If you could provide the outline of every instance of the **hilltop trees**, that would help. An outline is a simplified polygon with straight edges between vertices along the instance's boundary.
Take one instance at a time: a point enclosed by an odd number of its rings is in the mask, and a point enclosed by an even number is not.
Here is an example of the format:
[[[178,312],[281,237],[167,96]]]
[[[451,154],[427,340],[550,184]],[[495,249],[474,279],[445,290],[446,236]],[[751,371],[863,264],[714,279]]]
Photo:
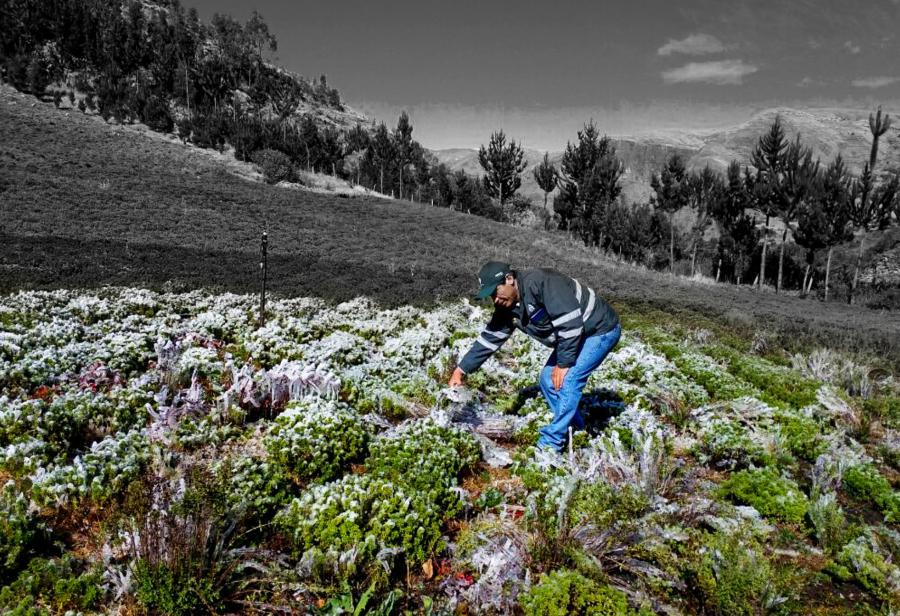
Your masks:
[[[686,180],[686,171],[683,159],[676,153],[670,156],[659,175],[655,174],[651,177],[651,186],[656,195],[652,202],[658,210],[669,214],[670,243],[669,248],[669,266],[670,272],[674,273],[674,240],[675,226],[673,222],[674,214],[688,203]]]
[[[780,183],[772,187],[776,192],[775,198],[779,201],[778,214],[782,219],[784,226],[779,252],[778,269],[776,288],[776,293],[781,291],[783,276],[784,253],[788,232],[791,228],[791,224],[799,210],[809,199],[812,195],[818,178],[820,164],[818,160],[813,161],[811,148],[801,145],[799,133],[794,140],[788,147],[783,160],[783,173]]]
[[[535,180],[539,187],[544,193],[544,206],[546,209],[548,194],[556,188],[558,180],[558,172],[555,166],[549,161],[549,154],[545,152],[542,162],[534,168],[533,173]]]
[[[402,200],[404,194],[403,177],[404,170],[409,164],[413,162],[413,156],[416,150],[416,145],[412,138],[413,129],[406,111],[402,111],[398,119],[398,123],[393,135],[393,147],[396,158],[396,163],[399,174],[399,196]]]
[[[608,137],[600,137],[596,125],[591,121],[578,134],[578,144],[568,143],[562,158],[559,184],[560,194],[553,206],[568,227],[574,227],[586,246],[602,246],[606,210],[618,197],[621,192],[620,179],[625,167],[616,156],[615,148]]]
[[[891,119],[886,113],[883,117],[880,106],[876,115],[869,114],[869,126],[872,137],[872,142],[869,161],[865,165],[861,175],[853,181],[851,190],[850,213],[851,219],[860,232],[860,242],[848,302],[852,304],[858,282],[860,265],[863,254],[866,235],[870,230],[884,228],[890,223],[896,200],[900,194],[900,170],[896,171],[887,181],[879,182],[875,177],[879,139],[890,129]]]
[[[686,184],[687,201],[688,205],[695,213],[695,220],[692,226],[691,266],[690,275],[694,275],[696,268],[696,258],[698,246],[712,220],[712,213],[716,208],[724,187],[720,177],[711,170],[708,164],[700,173],[691,173]]]
[[[789,147],[779,115],[776,117],[768,132],[760,137],[758,142],[751,154],[751,163],[757,170],[755,176],[748,174],[747,183],[753,197],[754,204],[766,217],[760,261],[759,283],[761,289],[765,284],[766,257],[771,218],[779,212],[781,188],[785,167],[785,157]]]
[[[255,11],[244,25],[228,15],[216,14],[207,25],[201,22],[195,9],[186,10],[175,0],[157,4],[129,0],[101,1],[63,0],[18,0],[0,4],[0,73],[4,80],[41,98],[51,82],[68,82],[83,96],[77,107],[123,123],[142,122],[152,129],[167,132],[177,129],[179,136],[202,147],[224,148],[225,144],[234,145],[236,157],[246,161],[255,150],[273,149],[287,154],[295,165],[302,161],[310,168],[321,162],[335,169],[333,135],[321,140],[304,124],[298,132],[296,113],[302,101],[341,110],[340,95],[322,79],[313,83],[267,64],[266,53],[277,50],[277,42],[260,14]],[[75,107],[75,92],[68,91],[71,106]]]
[[[489,196],[498,200],[501,210],[506,200],[512,198],[521,185],[521,174],[527,165],[524,159],[524,149],[512,139],[507,144],[507,138],[502,129],[492,133],[487,149],[483,144],[480,148],[478,155],[479,163],[484,171],[484,188]]]

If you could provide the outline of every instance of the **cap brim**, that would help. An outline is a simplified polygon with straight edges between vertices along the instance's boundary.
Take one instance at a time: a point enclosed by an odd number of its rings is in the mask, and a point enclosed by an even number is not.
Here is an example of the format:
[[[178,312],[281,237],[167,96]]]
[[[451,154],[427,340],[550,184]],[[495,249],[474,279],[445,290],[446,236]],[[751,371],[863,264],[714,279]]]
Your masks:
[[[479,291],[476,295],[476,299],[486,299],[490,297],[494,292],[498,285],[496,284],[489,284],[481,287]]]

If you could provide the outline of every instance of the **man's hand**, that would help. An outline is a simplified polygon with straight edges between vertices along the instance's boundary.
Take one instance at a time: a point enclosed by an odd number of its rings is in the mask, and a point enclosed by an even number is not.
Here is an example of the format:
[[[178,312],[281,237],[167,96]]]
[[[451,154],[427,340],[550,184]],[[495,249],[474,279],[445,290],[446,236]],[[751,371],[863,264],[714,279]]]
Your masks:
[[[569,368],[562,368],[558,366],[555,366],[552,371],[551,376],[551,380],[553,385],[556,390],[560,390],[563,384],[564,380]]]
[[[464,386],[465,374],[461,369],[457,367],[454,371],[448,383],[450,387],[459,387]]]

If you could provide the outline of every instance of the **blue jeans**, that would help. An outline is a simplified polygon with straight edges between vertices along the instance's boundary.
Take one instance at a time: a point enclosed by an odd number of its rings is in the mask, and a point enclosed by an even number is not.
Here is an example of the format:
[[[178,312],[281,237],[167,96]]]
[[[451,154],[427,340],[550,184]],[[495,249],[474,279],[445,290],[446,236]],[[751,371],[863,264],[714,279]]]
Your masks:
[[[575,363],[566,374],[562,387],[558,390],[554,389],[551,376],[553,368],[557,365],[557,352],[553,352],[542,370],[540,378],[540,388],[553,413],[553,421],[541,429],[537,445],[541,447],[561,451],[566,443],[568,428],[583,429],[585,425],[584,418],[578,408],[584,388],[590,375],[602,362],[619,341],[622,327],[618,324],[614,329],[602,334],[597,334],[584,339]]]

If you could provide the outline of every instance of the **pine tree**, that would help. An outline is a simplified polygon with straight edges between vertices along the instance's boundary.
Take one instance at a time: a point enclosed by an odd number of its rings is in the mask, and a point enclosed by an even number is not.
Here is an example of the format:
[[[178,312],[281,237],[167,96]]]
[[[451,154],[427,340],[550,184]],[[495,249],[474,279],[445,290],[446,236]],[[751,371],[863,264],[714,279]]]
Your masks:
[[[779,251],[778,273],[776,285],[776,293],[780,292],[782,284],[784,252],[788,231],[792,229],[791,224],[800,209],[808,200],[813,191],[818,180],[820,164],[818,160],[813,161],[811,148],[801,145],[799,133],[796,138],[787,149],[784,159],[784,174],[778,192],[779,205],[778,212],[784,224],[784,228]]]
[[[875,175],[879,140],[891,126],[891,118],[886,113],[883,117],[880,106],[876,115],[869,114],[869,127],[873,138],[869,160],[864,167],[862,174],[852,183],[851,194],[851,218],[855,226],[861,231],[860,241],[848,303],[852,304],[857,289],[860,265],[864,249],[864,243],[868,232],[873,229],[885,228],[890,222],[895,206],[895,201],[900,193],[900,171],[896,172],[888,181],[878,184]]]
[[[568,143],[562,158],[559,183],[560,189],[559,201],[562,208],[567,208],[585,245],[603,245],[606,210],[618,197],[621,192],[620,178],[624,171],[624,164],[617,158],[615,149],[607,135],[601,138],[592,120],[579,132],[577,144]],[[553,209],[558,209],[556,201]]]
[[[544,193],[544,207],[546,210],[548,194],[556,188],[558,179],[558,173],[556,167],[549,161],[549,154],[545,152],[544,158],[540,164],[535,167],[533,172],[535,180]]]
[[[659,175],[654,174],[651,178],[651,188],[655,191],[655,196],[652,202],[657,209],[669,214],[670,239],[669,254],[669,271],[674,274],[674,214],[687,204],[688,200],[687,193],[686,170],[683,159],[676,153],[670,156]]]
[[[524,150],[513,139],[508,142],[506,136],[502,129],[492,133],[487,149],[483,144],[479,150],[478,157],[480,165],[484,171],[484,187],[489,196],[498,200],[501,210],[507,199],[511,198],[521,185],[521,179],[520,175],[527,165],[524,159]]]
[[[712,221],[712,212],[717,209],[717,201],[721,198],[723,190],[723,184],[720,178],[707,166],[699,173],[691,173],[686,181],[687,204],[695,213],[695,221],[692,227],[691,276],[695,274],[697,249],[707,228]]]
[[[377,127],[368,147],[367,152],[366,159],[371,167],[378,170],[380,185],[380,192],[384,195],[384,179],[385,171],[395,159],[394,148],[394,143],[385,124],[382,122]]]
[[[819,176],[810,200],[801,209],[798,215],[797,242],[811,251],[824,248],[828,248],[824,285],[824,300],[828,301],[831,263],[834,247],[853,238],[850,216],[851,181],[845,168],[842,157],[838,155]]]
[[[399,117],[397,126],[393,134],[393,148],[396,159],[396,163],[399,169],[399,195],[402,200],[404,194],[403,175],[404,169],[412,162],[416,144],[412,138],[413,128],[411,124],[407,113],[404,110]]]
[[[760,137],[758,143],[751,154],[751,164],[757,169],[756,174],[750,183],[755,204],[766,215],[766,222],[760,263],[759,284],[760,289],[764,286],[766,257],[771,216],[777,213],[779,204],[785,164],[785,156],[789,147],[781,121],[777,115],[768,132]]]

